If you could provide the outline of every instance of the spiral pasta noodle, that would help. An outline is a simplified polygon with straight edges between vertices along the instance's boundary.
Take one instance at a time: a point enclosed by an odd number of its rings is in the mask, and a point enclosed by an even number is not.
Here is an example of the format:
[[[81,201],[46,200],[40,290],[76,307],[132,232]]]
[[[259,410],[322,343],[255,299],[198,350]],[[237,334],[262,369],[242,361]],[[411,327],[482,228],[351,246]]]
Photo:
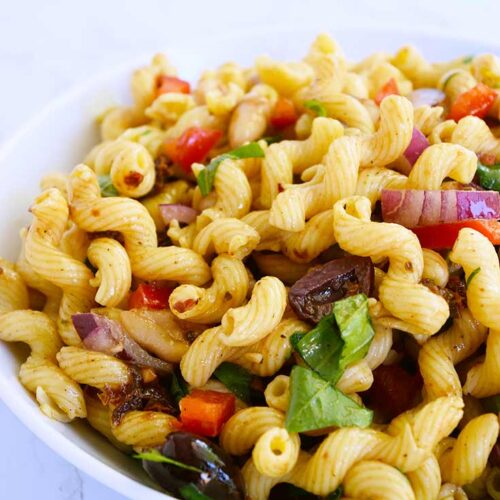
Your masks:
[[[360,197],[352,197],[336,203],[334,210],[334,231],[336,239],[343,248],[356,255],[369,256],[376,260],[389,256],[390,267],[380,286],[379,293],[381,302],[395,317],[401,319],[400,328],[414,333],[435,334],[443,324],[450,313],[446,302],[419,283],[423,270],[423,257],[420,245],[415,235],[408,230],[396,225],[384,223],[369,222],[370,204],[368,199]],[[369,230],[373,230],[372,237]]]
[[[467,380],[464,386],[464,393],[478,397],[484,397],[496,394],[500,391],[499,377],[500,369],[500,363],[498,355],[500,351],[500,330],[498,326],[500,318],[498,310],[494,305],[499,303],[500,297],[500,268],[497,256],[493,246],[483,235],[471,229],[461,229],[449,259],[463,266],[467,279],[475,270],[479,269],[467,288],[467,297],[470,310],[476,319],[490,329],[487,340],[486,349],[486,356],[484,362],[471,368],[467,376]]]
[[[207,324],[215,323],[221,320],[225,313],[232,308],[241,306],[246,298],[249,287],[249,277],[244,265],[239,259],[226,255],[220,255],[213,260],[211,269],[214,283],[208,288],[202,288],[191,285],[182,285],[176,288],[169,297],[170,310],[180,319]]]
[[[147,211],[140,203],[133,200],[118,198],[101,198],[95,175],[86,167],[82,165],[74,169],[71,176],[72,198],[72,215],[77,223],[87,231],[119,231],[124,235],[125,247],[129,256],[133,275],[143,279],[164,279],[200,285],[204,284],[209,278],[209,269],[202,257],[188,249],[184,249],[176,247],[157,247],[157,239],[154,223]],[[108,214],[105,218],[100,217],[101,214]],[[119,214],[118,218],[113,214]]]
[[[434,63],[409,44],[393,53],[377,51],[357,63],[349,60],[335,39],[320,33],[300,60],[285,62],[264,55],[247,67],[229,62],[203,72],[197,82],[185,80],[161,53],[131,75],[131,104],[110,107],[97,118],[101,139],[71,172],[46,174],[31,208],[32,224],[20,231],[21,249],[15,264],[0,257],[0,341],[27,344],[31,351],[19,364],[19,381],[45,416],[65,423],[82,417],[117,449],[142,461],[145,471],[173,496],[184,496],[184,482],[195,496],[259,499],[292,495],[293,486],[317,497],[433,500],[499,497],[498,457],[500,374],[500,282],[497,165],[500,161],[500,58],[489,53]]]
[[[470,421],[460,433],[457,439],[452,441],[451,445],[439,458],[441,473],[444,480],[460,486],[470,483],[479,477],[482,473],[485,467],[491,450],[497,439],[499,432],[499,427],[498,416],[493,414],[484,414]]]
[[[95,170],[98,175],[110,175],[113,184],[119,193],[125,196],[136,198],[143,196],[151,190],[155,181],[155,171],[153,158],[149,152],[144,146],[137,142],[128,141],[123,139],[116,139],[118,140],[103,143],[95,147],[89,154],[85,161],[86,164]]]
[[[80,343],[80,339],[70,322],[72,314],[88,311],[94,302],[94,290],[90,283],[93,278],[92,272],[82,263],[59,250],[57,246],[61,239],[69,217],[69,209],[66,201],[58,189],[49,189],[40,195],[35,201],[31,208],[34,220],[28,232],[25,243],[26,259],[36,273],[55,285],[61,288],[63,293],[59,310],[58,327],[59,333],[63,341],[69,345],[76,345]]]
[[[259,376],[269,376],[275,374],[283,365],[291,353],[290,336],[297,331],[306,331],[310,328],[304,323],[295,319],[284,319],[279,325],[262,340],[252,345],[244,347],[232,347],[223,342],[224,333],[221,327],[216,327],[206,330],[193,342],[181,361],[180,367],[184,379],[193,386],[200,387],[205,384],[218,366],[225,361],[232,361],[245,367]],[[256,361],[255,356],[248,357],[249,353],[258,355]]]
[[[127,253],[120,243],[113,239],[109,238],[96,238],[90,245],[88,251],[88,257],[91,264],[97,269],[95,277],[90,281],[90,285],[98,287],[95,298],[96,302],[104,306],[113,307],[117,305],[125,299],[131,287],[131,271],[130,262]]]
[[[337,120],[319,117],[314,120],[310,136],[303,141],[284,141],[270,146],[266,151],[261,174],[262,183],[260,197],[260,203],[265,208],[269,208],[279,192],[280,186],[292,183],[294,173],[301,173],[307,167],[319,162],[328,150],[332,140],[343,135],[343,128]]]

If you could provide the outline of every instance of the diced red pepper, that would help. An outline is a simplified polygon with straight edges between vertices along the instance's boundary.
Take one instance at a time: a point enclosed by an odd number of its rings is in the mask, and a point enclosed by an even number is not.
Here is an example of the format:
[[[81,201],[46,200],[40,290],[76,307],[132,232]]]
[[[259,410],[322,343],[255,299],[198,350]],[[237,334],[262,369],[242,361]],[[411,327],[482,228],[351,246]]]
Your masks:
[[[485,236],[495,245],[500,244],[500,222],[493,220],[472,219],[451,223],[441,224],[430,226],[416,227],[411,230],[417,235],[422,247],[432,249],[445,249],[452,248],[458,236],[459,231],[464,228],[471,228],[481,233]]]
[[[487,153],[478,153],[478,158],[480,162],[484,165],[488,166],[492,166],[496,164],[496,156],[495,154]]]
[[[165,75],[158,75],[156,82],[156,96],[162,95],[162,94],[175,92],[176,93],[180,93],[189,94],[191,89],[189,82],[180,79],[176,77]]]
[[[211,437],[217,436],[220,432],[224,423],[234,414],[236,397],[233,394],[207,390],[203,390],[195,389],[188,395],[181,399],[179,403],[180,409],[180,418],[184,429],[190,432],[201,435]]]
[[[181,166],[187,173],[191,173],[191,164],[198,162],[203,162],[212,148],[217,144],[223,135],[220,130],[205,129],[200,127],[189,127],[182,135],[176,139],[168,140],[164,143],[164,151],[171,159],[175,163]]]
[[[169,297],[172,292],[172,289],[168,287],[162,287],[152,284],[140,284],[134,292],[129,296],[129,309],[137,308],[164,309],[169,307],[168,301]]]
[[[464,92],[457,97],[451,107],[449,118],[458,121],[462,118],[469,115],[476,116],[480,118],[484,118],[493,104],[497,96],[497,92],[486,85],[482,83],[478,83],[476,86],[465,92]]]
[[[297,121],[298,117],[297,112],[293,103],[291,100],[283,97],[279,97],[273,109],[270,119],[270,123],[274,126],[278,128],[283,128],[293,124]]]
[[[381,365],[373,371],[374,381],[367,394],[370,401],[370,406],[377,410],[383,416],[384,420],[390,420],[401,413],[411,408],[414,404],[422,386],[422,379],[419,373],[411,374],[398,364],[391,365]]]
[[[391,78],[380,88],[375,96],[375,102],[378,106],[382,102],[385,97],[392,95],[398,95],[400,94],[398,86],[396,80],[393,78]]]

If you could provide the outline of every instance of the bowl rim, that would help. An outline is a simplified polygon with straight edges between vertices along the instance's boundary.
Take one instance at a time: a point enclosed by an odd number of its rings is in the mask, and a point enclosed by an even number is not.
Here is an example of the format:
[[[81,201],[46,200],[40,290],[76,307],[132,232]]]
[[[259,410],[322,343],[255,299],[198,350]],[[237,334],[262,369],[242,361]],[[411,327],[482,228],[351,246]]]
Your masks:
[[[57,454],[62,457],[72,465],[111,489],[129,498],[158,499],[174,498],[125,475],[81,448],[68,437],[46,422],[44,415],[40,413],[36,405],[31,404],[9,385],[9,380],[0,375],[0,398],[14,415],[38,438]],[[277,34],[309,35],[313,37],[322,32],[335,34],[342,33],[346,35],[358,33],[377,35],[391,35],[402,41],[410,37],[426,38],[445,41],[450,44],[467,42],[484,45],[500,53],[500,43],[490,39],[480,39],[479,36],[458,35],[449,29],[427,28],[420,26],[407,28],[376,26],[360,23],[350,23],[338,28],[308,25],[302,26],[298,29],[289,25],[280,25],[264,24],[257,27],[240,30],[233,29],[221,34],[208,37],[211,43],[220,43],[240,38],[266,36],[272,33]],[[0,165],[32,129],[39,126],[49,116],[82,94],[91,86],[101,85],[112,76],[139,66],[151,58],[151,53],[136,56],[87,78],[52,99],[27,119],[0,143]],[[206,37],[200,36],[190,37],[189,45],[195,45],[197,41],[207,41]],[[160,50],[168,53],[171,43]]]

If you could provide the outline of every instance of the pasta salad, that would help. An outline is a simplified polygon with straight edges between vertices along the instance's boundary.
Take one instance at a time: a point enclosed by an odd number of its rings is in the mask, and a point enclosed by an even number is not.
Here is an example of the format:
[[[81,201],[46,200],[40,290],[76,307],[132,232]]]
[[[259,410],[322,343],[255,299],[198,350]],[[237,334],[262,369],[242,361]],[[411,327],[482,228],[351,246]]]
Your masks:
[[[491,54],[464,56],[448,62],[430,63],[411,45],[392,54],[377,52],[357,63],[347,60],[340,46],[329,35],[319,34],[302,60],[288,63],[260,55],[248,69],[232,62],[204,72],[195,86],[182,78],[164,55],[156,55],[150,64],[132,73],[132,105],[109,108],[98,120],[102,139],[70,173],[50,173],[41,180],[41,192],[30,207],[32,223],[20,231],[22,250],[16,263],[0,258],[0,340],[27,343],[32,351],[19,369],[19,381],[33,396],[45,416],[65,423],[81,418],[133,460],[139,460],[152,479],[169,494],[186,499],[348,498],[377,499],[500,498],[500,262],[500,58]]]

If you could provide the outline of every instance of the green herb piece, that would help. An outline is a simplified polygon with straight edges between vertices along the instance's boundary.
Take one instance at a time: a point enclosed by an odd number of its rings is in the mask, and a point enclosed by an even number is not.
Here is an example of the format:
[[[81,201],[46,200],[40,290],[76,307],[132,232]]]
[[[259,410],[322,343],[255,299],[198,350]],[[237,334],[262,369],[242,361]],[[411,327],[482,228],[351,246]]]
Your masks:
[[[363,293],[335,302],[332,313],[322,318],[316,327],[305,335],[299,334],[293,334],[290,340],[293,347],[300,355],[307,365],[323,378],[334,385],[340,378],[348,365],[363,358],[366,354],[373,338],[374,332],[368,312],[368,299]]]
[[[334,425],[341,427],[351,426],[366,427],[371,424],[374,412],[361,406],[309,369],[297,365],[292,369],[290,379],[290,402],[285,423],[286,429],[290,432],[302,432],[326,428]]]
[[[491,166],[486,166],[479,162],[478,161],[477,172],[479,183],[483,188],[500,192],[500,164],[496,164]]]
[[[454,71],[450,73],[445,80],[442,85],[442,91],[445,92],[446,87],[450,81],[453,77],[459,74],[459,72],[458,71]]]
[[[189,389],[187,384],[180,374],[173,372],[172,376],[170,388],[170,392],[178,404],[183,397],[189,394]]]
[[[150,134],[152,131],[152,129],[148,129],[146,130],[139,135],[144,136]]]
[[[342,498],[343,494],[343,487],[341,486],[339,486],[336,490],[332,492],[328,495],[327,496],[325,500],[339,500]]]
[[[114,197],[119,195],[119,194],[115,187],[112,183],[110,175],[98,175],[97,177],[102,197]]]
[[[206,495],[201,492],[193,483],[189,483],[189,484],[182,487],[179,490],[182,496],[186,500],[213,500],[212,497]]]
[[[488,412],[496,413],[496,414],[500,413],[500,395],[495,395],[480,400],[485,410]]]
[[[344,345],[335,321],[333,313],[322,318],[316,327],[306,334],[295,333],[291,336],[290,340],[293,347],[300,355],[307,365],[311,368],[324,379],[334,384],[338,381],[342,374],[339,363]]]
[[[143,460],[154,462],[163,463],[167,463],[183,469],[199,473],[203,473],[203,470],[183,463],[163,455],[156,449],[151,449],[151,450],[137,454],[133,455],[133,458]]]
[[[308,100],[303,103],[304,107],[312,111],[319,117],[326,117],[327,115],[327,111],[324,105],[319,101],[315,99],[311,99],[313,100]]]
[[[463,64],[469,64],[473,61],[474,55],[468,55],[464,57],[462,61]]]
[[[368,298],[363,294],[358,294],[333,303],[333,312],[343,340],[345,344],[339,362],[340,370],[344,371],[347,366],[363,358],[367,353],[372,340],[374,336],[374,331],[371,322],[368,309]]]
[[[264,152],[260,145],[256,142],[252,142],[216,157],[200,172],[197,178],[197,182],[202,196],[207,196],[210,192],[212,190],[215,177],[218,167],[223,160],[230,159],[234,159],[255,158],[264,157]]]
[[[481,270],[481,268],[479,267],[475,269],[474,269],[469,276],[466,281],[465,285],[466,289],[468,288],[471,282],[474,278]]]
[[[268,145],[279,142],[282,140],[283,140],[283,136],[280,134],[276,134],[278,135],[270,136],[269,136],[262,138]]]
[[[251,387],[250,387],[252,376],[245,368],[235,364],[227,362],[223,362],[214,372],[215,377],[221,382],[234,394],[240,399],[247,403],[251,403]]]

